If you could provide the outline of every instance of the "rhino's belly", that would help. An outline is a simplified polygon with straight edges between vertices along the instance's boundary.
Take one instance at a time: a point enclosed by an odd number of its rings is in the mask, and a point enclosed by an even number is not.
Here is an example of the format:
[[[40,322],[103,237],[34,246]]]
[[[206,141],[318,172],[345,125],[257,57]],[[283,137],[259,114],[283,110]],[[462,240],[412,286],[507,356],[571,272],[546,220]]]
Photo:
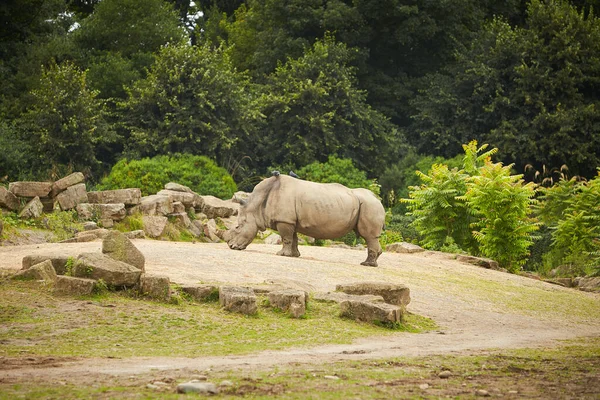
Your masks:
[[[343,201],[337,197],[332,199],[322,199],[318,201],[310,201],[299,204],[296,210],[297,219],[296,224],[296,228],[297,232],[319,239],[333,239],[341,237],[356,227],[358,215],[358,204],[351,199]]]

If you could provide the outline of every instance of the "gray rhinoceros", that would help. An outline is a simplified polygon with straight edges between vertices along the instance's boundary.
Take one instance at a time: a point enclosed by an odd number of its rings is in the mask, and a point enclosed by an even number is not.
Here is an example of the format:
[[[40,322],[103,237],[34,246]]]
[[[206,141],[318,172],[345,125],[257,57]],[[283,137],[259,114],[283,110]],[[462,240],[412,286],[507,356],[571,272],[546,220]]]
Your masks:
[[[235,229],[224,232],[223,237],[231,249],[243,250],[251,243],[258,231],[270,228],[278,231],[282,238],[283,248],[276,254],[285,256],[296,257],[300,256],[297,233],[301,233],[317,239],[331,239],[338,238],[353,230],[367,241],[368,253],[367,259],[361,265],[377,266],[377,260],[382,251],[378,240],[385,221],[385,211],[381,203],[372,192],[366,189],[350,189],[340,184],[332,183],[324,184],[307,181],[283,175],[275,174],[256,185],[247,201],[239,201],[241,205],[238,217],[238,225]]]

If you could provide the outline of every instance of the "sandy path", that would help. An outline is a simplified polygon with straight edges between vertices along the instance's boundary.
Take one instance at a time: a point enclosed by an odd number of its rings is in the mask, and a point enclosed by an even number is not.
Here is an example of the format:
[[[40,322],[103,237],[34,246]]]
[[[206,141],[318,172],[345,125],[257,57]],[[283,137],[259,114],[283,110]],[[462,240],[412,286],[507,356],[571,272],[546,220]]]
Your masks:
[[[155,358],[101,359],[67,362],[58,367],[48,368],[43,373],[48,376],[94,373],[117,375],[143,373],[156,370],[223,368],[278,365],[297,362],[329,362],[339,360],[421,355],[447,353],[462,353],[490,349],[546,346],[562,339],[600,335],[600,321],[581,321],[577,324],[550,316],[527,316],[510,310],[500,309],[494,304],[472,296],[460,287],[451,283],[462,278],[493,282],[502,284],[527,286],[546,291],[557,292],[573,290],[510,274],[487,270],[458,262],[443,254],[430,252],[413,255],[385,253],[380,257],[378,269],[359,265],[366,255],[366,251],[313,247],[301,247],[302,258],[288,258],[276,256],[279,246],[251,245],[247,251],[230,251],[225,244],[176,243],[136,239],[135,244],[146,256],[146,272],[168,275],[172,281],[180,284],[219,282],[242,284],[272,282],[286,282],[300,285],[309,290],[327,291],[334,290],[336,284],[360,281],[380,281],[404,283],[411,289],[412,301],[407,310],[431,318],[440,326],[440,331],[421,334],[400,333],[382,338],[366,338],[349,345],[325,346],[307,349],[294,349],[243,356],[192,358]],[[54,253],[74,256],[85,251],[100,252],[101,242],[70,244],[45,244],[9,247],[0,247],[0,268],[20,268],[21,260],[25,255]],[[24,375],[40,375],[40,368],[2,372]]]

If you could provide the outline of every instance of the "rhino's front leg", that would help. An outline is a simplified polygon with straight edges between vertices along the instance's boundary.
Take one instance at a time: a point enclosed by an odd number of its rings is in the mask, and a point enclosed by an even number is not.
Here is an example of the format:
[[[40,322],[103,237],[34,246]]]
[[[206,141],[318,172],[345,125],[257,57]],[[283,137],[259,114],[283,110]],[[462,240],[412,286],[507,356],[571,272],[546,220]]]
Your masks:
[[[277,229],[282,239],[283,248],[276,254],[291,257],[299,257],[300,253],[298,249],[298,241],[297,234],[295,231],[295,226],[285,223],[277,223]]]

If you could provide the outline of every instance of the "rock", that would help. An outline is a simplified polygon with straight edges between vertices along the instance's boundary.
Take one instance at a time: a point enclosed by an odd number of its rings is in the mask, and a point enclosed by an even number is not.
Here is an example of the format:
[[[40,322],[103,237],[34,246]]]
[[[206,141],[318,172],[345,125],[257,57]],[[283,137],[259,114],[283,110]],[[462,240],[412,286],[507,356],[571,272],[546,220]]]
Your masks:
[[[181,213],[186,213],[186,209],[182,202],[176,201],[177,202],[173,202],[173,212],[174,214]]]
[[[250,195],[251,194],[243,191],[238,191],[237,193],[236,191],[232,197],[231,201],[235,203],[239,204],[242,202],[247,202],[249,198]]]
[[[76,236],[74,242],[81,243],[86,242],[90,242],[99,239],[98,236],[92,233],[86,232],[79,232]]]
[[[54,210],[55,202],[54,198],[48,197],[41,197],[40,200],[43,206],[43,212],[46,213],[52,213]]]
[[[52,182],[39,182],[22,181],[16,182],[9,183],[9,191],[12,192],[15,196],[20,197],[32,198],[37,197],[48,197],[50,193],[52,186]]]
[[[83,224],[83,227],[86,232],[87,231],[98,229],[98,226],[96,222],[90,221],[88,221]]]
[[[349,294],[362,295],[378,295],[383,297],[386,303],[405,307],[411,302],[410,294],[410,290],[407,286],[400,284],[395,284],[380,282],[358,282],[360,283],[336,285],[336,290]]]
[[[256,297],[252,289],[230,286],[222,286],[219,290],[219,301],[221,306],[226,310],[240,313],[248,315],[256,314],[257,310]]]
[[[52,197],[56,197],[56,195],[70,187],[84,182],[85,178],[82,172],[75,172],[54,182],[51,189]]]
[[[490,269],[498,270],[500,269],[498,263],[495,261],[490,259],[465,255],[457,255],[455,260]]]
[[[205,214],[201,212],[195,214],[196,216],[196,220],[201,221],[206,220],[208,219],[206,215],[207,214]]]
[[[580,290],[588,292],[600,292],[600,277],[584,277],[580,278],[576,279],[577,286]]]
[[[178,224],[179,226],[187,228],[188,227],[192,224],[192,222],[187,214],[188,213],[182,212],[184,213],[175,213],[169,214],[169,216],[175,224]]]
[[[187,383],[182,383],[177,386],[177,393],[189,393],[210,394],[218,394],[219,392],[218,388],[213,383],[203,382],[185,382]]]
[[[161,195],[170,196],[173,202],[181,202],[186,207],[192,207],[196,209],[202,209],[204,202],[201,196],[193,192],[185,192],[170,190],[162,190],[157,193],[157,195]]]
[[[155,238],[161,236],[165,228],[168,221],[168,217],[155,215],[153,216],[143,216],[142,219],[145,234],[151,237]]]
[[[323,302],[329,302],[340,303],[343,301],[351,300],[368,302],[383,303],[385,299],[379,295],[353,295],[345,293],[339,292],[317,292],[312,295],[313,300]]]
[[[35,265],[43,262],[49,259],[57,275],[64,275],[67,271],[67,264],[71,258],[71,263],[75,262],[76,257],[71,257],[64,255],[29,255],[22,258],[22,270],[28,269]]]
[[[228,380],[223,380],[219,385],[219,387],[232,387],[234,386],[233,382],[232,382]]]
[[[300,290],[289,289],[285,290],[270,292],[268,295],[269,300],[272,307],[275,307],[290,313],[295,318],[299,318],[305,314],[308,300],[308,293]]]
[[[133,230],[135,231],[124,232],[125,236],[129,239],[143,239],[145,238],[145,234],[144,230]]]
[[[230,217],[228,218],[220,218],[220,222],[229,230],[231,229],[235,229],[237,227],[238,223],[237,217]]]
[[[100,204],[123,204],[131,206],[140,204],[141,200],[141,190],[137,188],[128,188],[126,189],[122,189],[101,191],[89,192],[88,195],[89,203]]]
[[[56,198],[58,202],[60,207],[62,211],[70,210],[74,208],[79,204],[88,202],[88,198],[85,183],[81,183],[69,187],[65,190],[58,194]]]
[[[386,246],[386,251],[390,252],[401,253],[411,253],[424,252],[425,250],[419,246],[411,243],[405,242],[396,242],[398,243],[393,243]]]
[[[447,379],[451,377],[452,376],[452,372],[448,370],[442,370],[438,375],[439,378],[443,379]]]
[[[40,200],[39,197],[35,197],[26,204],[19,214],[19,218],[38,218],[42,215],[43,209],[43,205]]]
[[[168,276],[160,275],[154,275],[142,274],[140,278],[140,291],[143,295],[148,296],[154,299],[163,301],[167,302],[171,298],[170,291],[170,280]]]
[[[193,300],[199,302],[203,302],[212,301],[217,299],[219,294],[219,287],[212,285],[205,284],[201,285],[195,285],[185,286],[181,287],[181,290],[191,296]]]
[[[340,303],[341,315],[343,317],[351,318],[355,320],[373,323],[396,323],[401,322],[403,314],[402,307],[384,303],[376,303],[351,300],[347,300]]]
[[[169,214],[173,213],[173,198],[169,195],[151,195],[149,196],[142,197],[139,205],[130,209],[131,213],[139,212],[144,215],[149,216],[165,216]]]
[[[201,221],[197,221],[193,220],[195,221],[191,221],[190,225],[186,228],[196,237],[202,237],[204,233],[202,225],[200,222]]]
[[[489,397],[490,395],[488,391],[483,389],[479,389],[475,391],[476,396],[485,397]]]
[[[545,282],[569,288],[574,287],[574,283],[572,278],[555,278],[553,279],[545,280]]]
[[[164,189],[166,190],[173,191],[191,193],[195,193],[188,187],[174,182],[170,182],[166,184],[165,183]]]
[[[17,197],[11,192],[4,187],[0,185],[0,207],[8,209],[13,211],[17,211],[20,207],[20,203]]]
[[[142,271],[131,265],[116,260],[105,254],[99,253],[82,253],[78,258],[73,268],[73,276],[98,280],[102,279],[107,285],[118,286],[135,286],[139,281]]]
[[[118,231],[110,231],[103,240],[102,247],[102,253],[105,254],[118,261],[124,262],[137,268],[143,272],[145,269],[145,257],[125,235]]]
[[[114,222],[112,219],[108,218],[105,218],[100,220],[99,224],[104,228],[110,229],[111,228],[114,226]]]
[[[332,375],[324,375],[323,378],[333,380],[339,380],[340,378],[338,376]]]
[[[3,229],[3,222],[4,221],[0,220],[0,240],[2,240],[1,237]]]
[[[96,280],[66,276],[58,275],[54,287],[54,293],[58,295],[80,296],[92,294],[96,284]]]
[[[270,245],[279,245],[282,243],[282,239],[281,236],[275,233],[272,233],[272,234],[268,236],[264,239],[264,243]]]
[[[216,223],[215,219],[211,219],[201,224],[203,229],[204,235],[212,241],[212,242],[217,243],[221,241],[220,237],[217,234],[219,230]]]
[[[79,238],[80,236],[89,235],[93,235],[96,237],[94,238],[103,239],[112,231],[104,228],[97,228],[97,229],[86,231],[79,232],[76,234],[76,238]]]
[[[22,280],[42,280],[48,282],[55,282],[57,278],[56,272],[50,260],[46,260],[38,264],[34,265],[27,269],[20,270],[17,274],[13,275],[13,279]]]
[[[125,218],[126,214],[125,206],[123,203],[117,204],[101,204],[79,203],[76,208],[78,215],[81,220],[102,220],[109,219],[115,221],[119,221]]]
[[[425,383],[424,384],[420,384],[419,387],[421,390],[425,390],[429,388],[430,387],[429,384]]]
[[[218,217],[223,218],[227,218],[233,215],[236,208],[232,202],[227,202],[217,198],[213,196],[201,196],[204,202],[204,207],[203,205],[202,211],[209,219],[213,219]]]

